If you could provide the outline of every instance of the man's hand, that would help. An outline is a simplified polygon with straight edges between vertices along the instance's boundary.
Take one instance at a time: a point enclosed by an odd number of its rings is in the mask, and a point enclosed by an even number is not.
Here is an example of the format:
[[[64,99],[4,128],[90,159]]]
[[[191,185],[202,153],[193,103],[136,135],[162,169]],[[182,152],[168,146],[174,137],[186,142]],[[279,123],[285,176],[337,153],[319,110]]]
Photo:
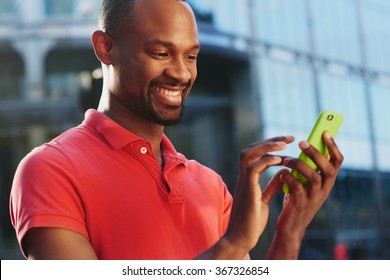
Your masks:
[[[286,157],[283,161],[283,165],[296,170],[308,179],[308,185],[304,186],[287,170],[283,170],[277,175],[281,181],[289,186],[291,193],[285,195],[283,209],[277,221],[277,231],[267,256],[267,258],[274,259],[294,259],[298,258],[300,246],[306,230],[308,226],[322,206],[328,197],[333,187],[340,168],[343,161],[343,157],[336,144],[329,134],[326,131],[323,135],[323,139],[329,151],[328,159],[305,141],[300,142],[299,146],[306,155],[312,159],[315,164],[319,167],[319,172],[315,171],[301,160]]]
[[[270,166],[280,165],[283,157],[270,155],[269,153],[280,151],[285,149],[289,143],[294,142],[294,137],[290,136],[284,137],[277,137],[259,142],[252,145],[242,152],[240,158],[240,173],[235,186],[233,198],[233,206],[229,226],[224,238],[234,249],[235,256],[231,257],[241,259],[255,246],[267,223],[269,211],[269,204],[272,198],[280,191],[282,183],[278,179],[271,180],[267,187],[263,192],[259,182],[261,174],[267,170]]]

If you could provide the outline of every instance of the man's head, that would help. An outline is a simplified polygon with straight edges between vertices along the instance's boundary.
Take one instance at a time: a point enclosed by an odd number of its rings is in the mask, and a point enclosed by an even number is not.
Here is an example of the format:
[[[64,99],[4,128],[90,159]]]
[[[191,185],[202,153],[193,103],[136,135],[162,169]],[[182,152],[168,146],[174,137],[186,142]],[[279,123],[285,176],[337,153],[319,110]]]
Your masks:
[[[194,15],[187,2],[180,0],[104,0],[102,6],[99,18],[99,27],[101,31],[95,32],[92,39],[96,55],[103,65],[105,85],[102,93],[108,95],[111,107],[118,109],[129,116],[150,122],[165,125],[173,124],[180,120],[184,102],[197,75],[196,60],[199,50],[198,33]]]

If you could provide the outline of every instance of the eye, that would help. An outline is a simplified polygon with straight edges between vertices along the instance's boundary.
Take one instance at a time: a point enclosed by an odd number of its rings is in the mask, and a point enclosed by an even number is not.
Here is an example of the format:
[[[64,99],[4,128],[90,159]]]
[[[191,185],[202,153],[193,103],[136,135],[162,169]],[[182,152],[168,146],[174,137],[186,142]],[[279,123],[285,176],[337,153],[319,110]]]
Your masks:
[[[186,58],[188,61],[197,61],[197,57],[199,56],[196,55],[187,55]]]
[[[152,51],[148,53],[150,54],[148,55],[150,55],[155,58],[160,59],[164,59],[169,58],[169,54],[167,52],[161,51]]]

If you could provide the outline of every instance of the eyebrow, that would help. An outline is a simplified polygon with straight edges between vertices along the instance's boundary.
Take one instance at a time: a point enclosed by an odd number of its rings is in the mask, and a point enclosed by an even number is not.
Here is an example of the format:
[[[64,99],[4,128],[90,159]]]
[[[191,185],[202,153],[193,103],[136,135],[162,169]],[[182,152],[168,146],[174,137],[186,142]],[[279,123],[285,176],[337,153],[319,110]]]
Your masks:
[[[153,39],[146,42],[146,45],[159,45],[167,47],[173,47],[175,46],[172,42],[168,41],[166,41],[158,39]],[[193,50],[199,50],[200,48],[200,44],[198,43],[196,44],[190,48],[188,49]]]

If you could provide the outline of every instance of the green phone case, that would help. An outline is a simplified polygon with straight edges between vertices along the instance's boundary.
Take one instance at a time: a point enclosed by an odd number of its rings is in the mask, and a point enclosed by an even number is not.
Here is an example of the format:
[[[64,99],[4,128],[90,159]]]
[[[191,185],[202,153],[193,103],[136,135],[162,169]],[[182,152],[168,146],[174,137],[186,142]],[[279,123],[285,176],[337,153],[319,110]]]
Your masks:
[[[328,155],[328,150],[322,139],[322,135],[324,131],[328,131],[333,138],[335,138],[343,122],[343,115],[339,113],[335,112],[327,111],[322,111],[319,115],[317,120],[307,140],[308,142],[324,155]],[[298,158],[303,161],[315,170],[318,171],[318,167],[316,165],[311,159],[301,152]],[[305,186],[306,186],[308,182],[306,178],[297,171],[292,169],[292,175],[296,178]],[[289,193],[290,191],[287,185],[284,183],[283,189],[284,193]]]

